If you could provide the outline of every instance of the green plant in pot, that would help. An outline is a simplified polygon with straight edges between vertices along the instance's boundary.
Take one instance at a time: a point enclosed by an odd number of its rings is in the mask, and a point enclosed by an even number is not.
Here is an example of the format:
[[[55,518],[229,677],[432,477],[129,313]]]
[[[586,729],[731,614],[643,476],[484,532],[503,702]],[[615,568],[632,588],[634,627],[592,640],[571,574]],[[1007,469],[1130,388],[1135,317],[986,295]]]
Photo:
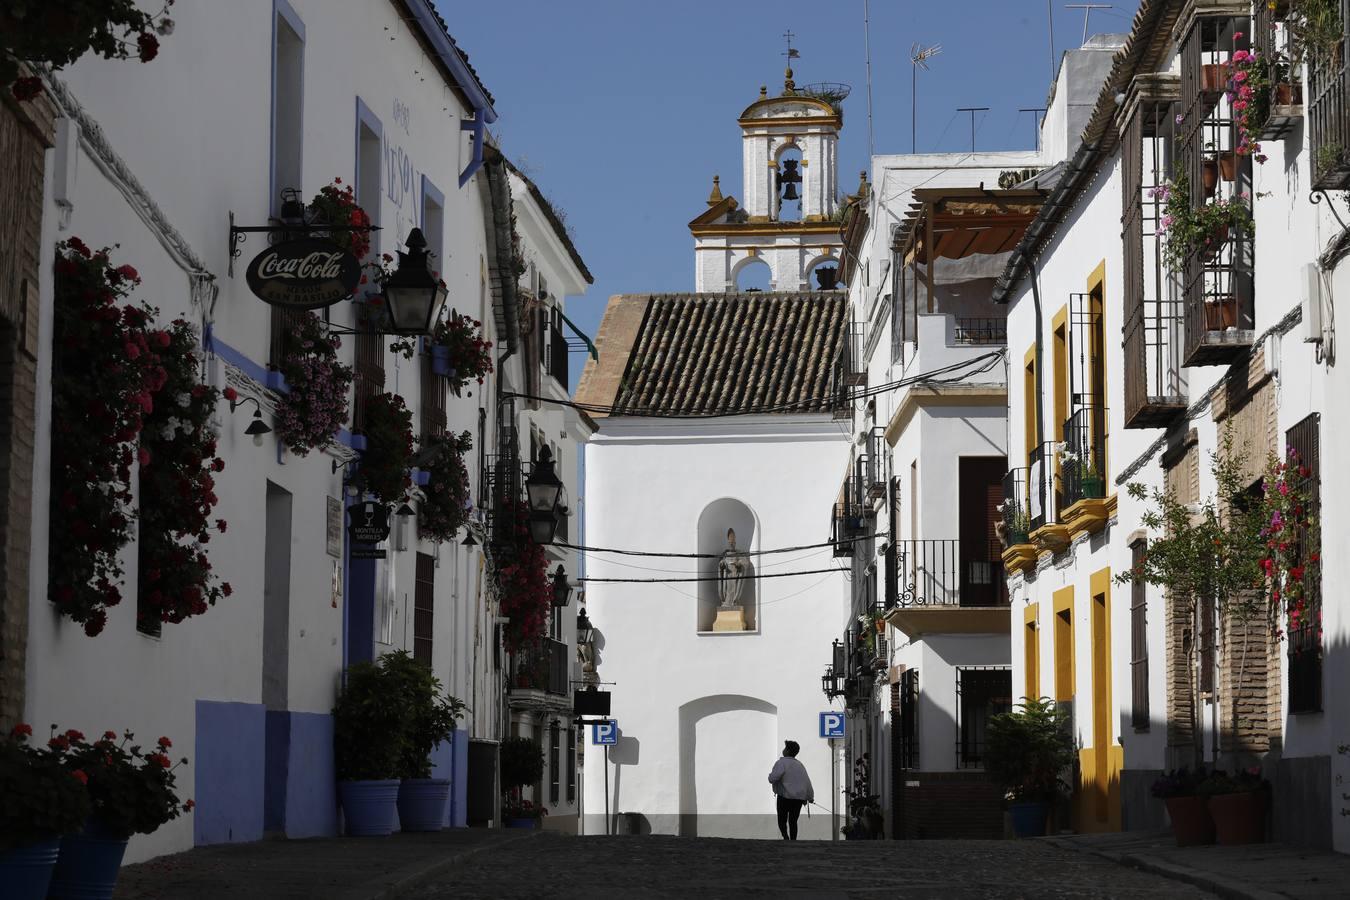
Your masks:
[[[1183,767],[1165,773],[1152,784],[1152,796],[1164,801],[1175,840],[1178,846],[1189,846],[1214,843],[1214,822],[1210,815],[1205,798],[1198,794],[1200,785],[1206,781],[1208,775],[1204,768],[1189,769]]]
[[[1253,767],[1231,774],[1216,770],[1196,787],[1197,798],[1206,803],[1213,822],[1216,842],[1221,845],[1232,845],[1264,842],[1266,833],[1266,817],[1271,804],[1271,790],[1269,782],[1263,778],[1259,767]]]
[[[1075,762],[1069,720],[1052,699],[1024,699],[1013,711],[993,716],[989,720],[984,768],[1007,790],[1014,829],[1018,837],[1032,837],[1045,834],[1050,804],[1068,789],[1061,775]]]
[[[431,754],[437,745],[450,740],[465,706],[462,701],[448,694],[427,664],[417,660],[404,650],[383,654],[378,663],[384,677],[390,680],[398,696],[405,732],[398,760],[398,774],[401,779],[397,801],[400,825],[403,831],[438,831],[443,827],[450,788],[450,779],[432,777]]]
[[[0,879],[7,896],[20,900],[43,900],[46,896],[63,835],[75,832],[82,828],[89,816],[91,803],[85,784],[87,777],[84,772],[75,773],[64,765],[66,750],[59,745],[40,748],[28,743],[33,731],[29,725],[20,722],[0,744],[0,816]]]
[[[344,811],[347,833],[352,835],[381,836],[392,834],[396,823],[399,782],[407,729],[406,715],[398,682],[376,663],[362,662],[349,667],[334,709],[334,754],[340,801]]]
[[[503,740],[499,746],[501,783],[505,795],[503,799],[503,817],[506,827],[521,828],[534,828],[541,812],[533,816],[520,815],[512,817],[511,813],[523,810],[523,801],[520,795],[520,789],[527,785],[535,784],[541,779],[544,768],[544,756],[542,748],[538,742],[530,738],[515,736]]]

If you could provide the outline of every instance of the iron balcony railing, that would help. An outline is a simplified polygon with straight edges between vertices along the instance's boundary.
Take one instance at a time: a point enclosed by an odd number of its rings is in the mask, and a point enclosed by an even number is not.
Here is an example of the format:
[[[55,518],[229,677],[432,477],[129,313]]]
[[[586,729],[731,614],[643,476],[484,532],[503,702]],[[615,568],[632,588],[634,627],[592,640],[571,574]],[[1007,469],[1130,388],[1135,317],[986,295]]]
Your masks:
[[[1000,558],[988,558],[998,552],[986,542],[967,542],[956,539],[917,539],[898,541],[897,546],[897,573],[899,582],[892,598],[890,591],[885,601],[901,608],[941,606],[982,607],[1004,605],[1008,602],[1004,586],[1002,562]]]
[[[1034,448],[1030,455],[1028,471],[1028,518],[1029,528],[1032,533],[1047,524],[1057,522],[1061,506],[1059,494],[1060,490],[1056,469],[1055,442],[1047,441]]]
[[[1007,343],[1007,334],[1006,319],[999,317],[957,317],[954,326],[954,342],[958,344],[1003,345]]]
[[[853,557],[854,552],[855,539],[863,533],[863,518],[860,511],[849,500],[838,500],[832,508],[831,521],[831,542],[833,546],[833,556],[837,558]]]
[[[1096,406],[1084,406],[1075,412],[1064,424],[1064,448],[1060,455],[1060,482],[1062,489],[1062,502],[1066,507],[1085,499],[1102,499],[1105,495],[1105,434],[1106,410]]]
[[[842,359],[844,370],[844,383],[853,386],[862,386],[867,384],[866,345],[865,323],[851,322],[845,332]]]
[[[875,427],[869,431],[865,441],[867,464],[862,472],[864,490],[868,500],[876,500],[885,497],[889,472],[889,448],[885,438],[885,428]]]
[[[1031,529],[1029,512],[1030,506],[1028,487],[1028,468],[1018,468],[1009,471],[1004,477],[1003,486],[1003,503],[1001,511],[1005,533],[1004,541],[1008,546],[1019,544],[1028,543]]]
[[[523,646],[513,656],[513,688],[540,690],[553,695],[568,695],[570,681],[568,644],[547,637]]]
[[[1325,49],[1312,48],[1308,54],[1307,117],[1313,174],[1312,185],[1314,190],[1342,189],[1350,185],[1350,92],[1347,88],[1347,49],[1344,39]],[[1341,32],[1345,33],[1350,27],[1350,0],[1339,0]]]

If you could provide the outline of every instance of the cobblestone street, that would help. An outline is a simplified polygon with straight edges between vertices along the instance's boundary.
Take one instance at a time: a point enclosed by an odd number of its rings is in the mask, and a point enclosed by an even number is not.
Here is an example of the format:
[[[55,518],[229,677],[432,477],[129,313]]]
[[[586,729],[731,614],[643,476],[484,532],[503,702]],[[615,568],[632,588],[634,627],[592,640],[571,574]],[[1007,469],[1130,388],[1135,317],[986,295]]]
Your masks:
[[[1041,842],[990,841],[858,842],[775,842],[657,836],[569,838],[546,833],[479,853],[444,876],[406,895],[423,900],[457,897],[507,898],[570,897],[672,897],[708,899],[725,897],[916,898],[1168,898],[1212,896],[1193,887]]]

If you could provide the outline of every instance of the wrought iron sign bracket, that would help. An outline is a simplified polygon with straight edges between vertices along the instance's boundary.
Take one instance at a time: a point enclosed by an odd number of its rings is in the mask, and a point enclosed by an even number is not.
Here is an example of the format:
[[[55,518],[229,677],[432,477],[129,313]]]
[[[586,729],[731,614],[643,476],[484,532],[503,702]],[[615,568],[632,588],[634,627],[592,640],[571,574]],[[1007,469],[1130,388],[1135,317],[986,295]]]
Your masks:
[[[1337,212],[1334,204],[1331,200],[1330,196],[1325,189],[1315,189],[1310,192],[1309,199],[1312,204],[1319,205],[1325,200],[1327,207],[1337,221],[1343,231],[1349,228]]]
[[[229,213],[229,246],[227,271],[229,278],[234,276],[234,260],[242,255],[242,245],[246,242],[248,234],[258,233],[277,234],[284,233],[290,235],[305,236],[315,233],[354,232],[379,232],[383,227],[375,225],[364,226],[356,225],[336,226],[321,224],[288,225],[279,223],[262,226],[235,226],[235,217],[232,209]]]

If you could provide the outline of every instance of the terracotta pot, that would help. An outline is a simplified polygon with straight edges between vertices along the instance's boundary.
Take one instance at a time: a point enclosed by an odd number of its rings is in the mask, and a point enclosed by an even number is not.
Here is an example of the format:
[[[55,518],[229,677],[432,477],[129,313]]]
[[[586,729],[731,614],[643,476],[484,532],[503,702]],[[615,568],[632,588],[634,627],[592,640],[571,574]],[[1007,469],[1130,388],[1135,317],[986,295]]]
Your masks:
[[[1273,104],[1277,106],[1299,105],[1303,103],[1302,84],[1279,83],[1273,86]]]
[[[1219,154],[1218,161],[1220,173],[1223,179],[1228,182],[1233,182],[1236,177],[1237,159],[1235,151],[1225,151]]]
[[[1167,797],[1165,802],[1177,846],[1188,846],[1210,844],[1215,841],[1215,824],[1207,807],[1205,799],[1197,796]]]
[[[1237,327],[1237,302],[1235,297],[1229,296],[1205,300],[1206,331],[1224,331],[1228,329]]]
[[[1221,92],[1226,89],[1228,82],[1228,69],[1226,65],[1220,64],[1207,64],[1201,66],[1201,90],[1207,92]]]
[[[1205,159],[1202,163],[1202,175],[1205,197],[1209,198],[1213,196],[1215,192],[1219,175],[1217,162],[1213,159]]]
[[[1203,257],[1206,261],[1210,261],[1214,259],[1224,244],[1228,239],[1230,232],[1229,226],[1225,224],[1214,230],[1210,235],[1209,242],[1203,247],[1202,252]]]
[[[1270,800],[1269,791],[1257,790],[1237,793],[1216,795],[1209,798],[1208,809],[1214,824],[1215,836],[1218,844],[1225,845],[1260,843],[1265,841],[1266,829],[1266,816]]]

